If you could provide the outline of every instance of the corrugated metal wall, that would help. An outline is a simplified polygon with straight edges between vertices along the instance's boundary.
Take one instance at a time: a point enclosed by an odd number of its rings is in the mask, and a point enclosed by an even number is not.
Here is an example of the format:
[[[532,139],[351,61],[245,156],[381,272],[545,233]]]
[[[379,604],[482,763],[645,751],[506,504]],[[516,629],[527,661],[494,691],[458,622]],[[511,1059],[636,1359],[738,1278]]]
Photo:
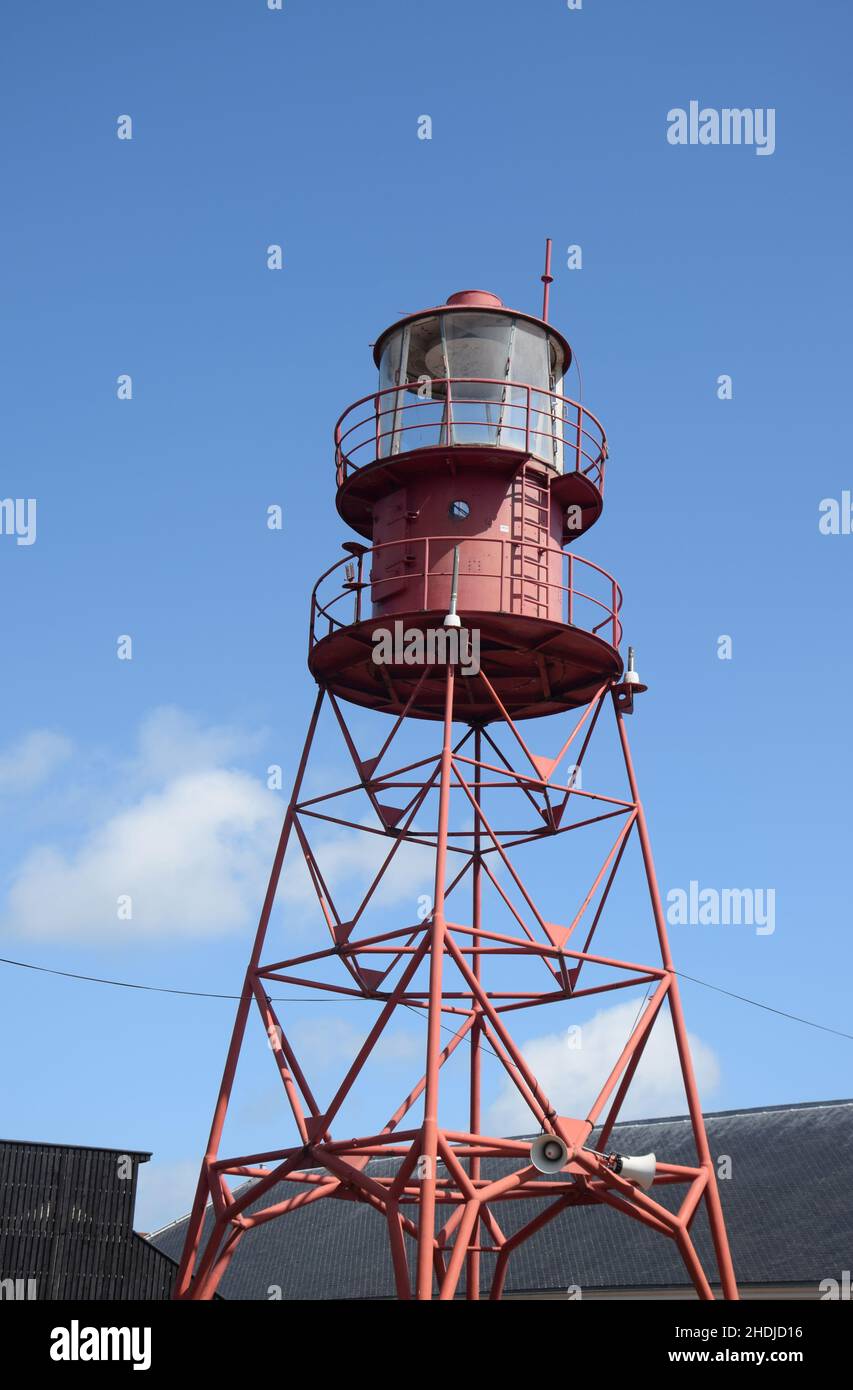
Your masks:
[[[0,1281],[23,1280],[23,1296],[27,1296],[27,1281],[34,1280],[38,1300],[166,1299],[171,1296],[176,1268],[173,1262],[132,1231],[139,1162],[149,1155],[0,1140]],[[0,1297],[15,1297],[14,1289],[2,1282]]]

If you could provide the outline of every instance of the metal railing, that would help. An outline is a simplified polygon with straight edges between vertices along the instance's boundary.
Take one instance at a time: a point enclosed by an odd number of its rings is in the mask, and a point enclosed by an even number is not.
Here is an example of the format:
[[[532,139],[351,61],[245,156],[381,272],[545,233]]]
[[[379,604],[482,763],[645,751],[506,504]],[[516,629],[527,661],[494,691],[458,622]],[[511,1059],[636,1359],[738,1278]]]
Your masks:
[[[338,487],[354,472],[371,463],[423,448],[477,444],[518,450],[542,459],[560,472],[576,471],[586,475],[602,492],[607,448],[605,431],[596,417],[576,401],[531,385],[494,378],[471,377],[465,378],[431,378],[390,387],[359,399],[342,414],[335,427],[335,460]]]
[[[405,611],[442,611],[446,606],[446,592],[452,572],[453,546],[461,546],[464,566],[470,559],[470,547],[489,547],[489,554],[500,553],[498,567],[460,572],[460,611],[494,611],[514,615],[548,617],[582,629],[596,635],[604,631],[604,639],[618,650],[623,632],[619,616],[624,596],[616,580],[598,565],[568,551],[534,542],[492,537],[461,537],[457,534],[396,540],[344,556],[319,578],[312,593],[308,650],[324,637],[375,615],[372,606],[383,597],[383,585],[388,597],[404,588],[413,599]],[[555,582],[547,572],[548,560],[560,557],[562,582]],[[524,571],[525,551],[533,552],[533,561],[544,574]],[[375,573],[375,558],[380,557],[380,570],[390,564],[397,568],[397,573]],[[478,587],[482,592],[483,603],[476,602]],[[328,583],[343,567],[344,575]],[[552,604],[552,595],[560,594],[559,603]],[[369,602],[364,601],[365,590],[370,590]],[[388,612],[389,621],[398,615]],[[437,547],[443,553],[436,559]],[[587,586],[599,592],[587,592]]]

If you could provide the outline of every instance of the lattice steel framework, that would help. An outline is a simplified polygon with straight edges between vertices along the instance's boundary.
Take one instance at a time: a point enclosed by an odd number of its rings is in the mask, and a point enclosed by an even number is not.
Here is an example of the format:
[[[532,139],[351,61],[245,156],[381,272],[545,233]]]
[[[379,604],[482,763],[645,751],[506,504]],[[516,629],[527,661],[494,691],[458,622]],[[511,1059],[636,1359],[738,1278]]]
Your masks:
[[[347,706],[329,689],[318,694],[271,873],[236,1018],[186,1241],[176,1297],[211,1299],[239,1243],[256,1227],[328,1198],[365,1203],[385,1222],[398,1297],[481,1298],[481,1254],[495,1255],[487,1296],[500,1299],[513,1250],[568,1208],[604,1204],[675,1243],[700,1299],[715,1297],[690,1232],[701,1206],[707,1210],[723,1297],[738,1297],[650,846],[625,728],[636,687],[608,678],[583,710],[551,717],[548,728],[558,729],[551,757],[534,755],[484,670],[471,679],[450,665],[441,671],[445,696],[440,750],[415,762],[394,763],[400,732],[418,703],[417,682],[378,753],[364,757],[346,720]],[[515,1012],[633,988],[645,989],[646,1003],[588,1113],[581,1118],[558,1115],[510,1031]],[[619,1176],[604,1154],[652,1030],[668,1013],[671,1020],[696,1149],[694,1166],[671,1164],[659,1155],[654,1184],[648,1192]],[[310,1082],[310,1058],[300,1059],[268,994],[273,984],[372,1000],[379,1014],[331,1099],[318,1100]],[[265,1153],[220,1157],[221,1136],[251,1009],[259,1011],[299,1142]],[[384,1125],[355,1138],[340,1136],[338,1115],[392,1018],[403,1008],[425,1017],[424,1071]],[[593,824],[613,830],[613,841],[566,921],[555,923],[539,908],[513,860],[518,847],[560,839]],[[594,952],[605,907],[631,837],[639,841],[658,945],[659,963],[647,966]],[[282,960],[265,960],[270,918],[289,843],[302,858],[328,930],[329,945]],[[559,1136],[569,1148],[563,1172],[545,1177],[531,1165],[529,1142],[483,1133],[481,1067],[485,1049],[497,1057],[530,1113],[530,1128]],[[356,912],[340,912],[310,836],[319,821],[384,838],[389,848]],[[427,847],[434,855],[434,902],[428,917],[376,932],[364,925],[368,909],[404,845]],[[560,777],[568,756],[581,769],[594,732],[608,709],[614,718],[630,791],[623,798],[581,788],[576,774]],[[322,706],[330,708],[355,768],[350,784],[316,797],[302,792]],[[446,1129],[440,1103],[443,1069],[460,1047],[468,1049],[468,1130]],[[473,678],[494,706],[489,720],[459,724],[459,688]],[[340,812],[338,800],[358,792],[372,807],[372,824]],[[498,931],[483,901],[486,887],[514,925]],[[468,809],[470,830],[450,831],[451,796]],[[525,809],[504,828],[491,804]],[[512,1206],[535,1201],[536,1215],[512,1223]],[[658,1188],[679,1188],[678,1203],[655,1200]],[[510,961],[519,984],[491,978]],[[537,972],[538,988],[522,989],[524,969]],[[301,1184],[288,1199],[272,1192],[281,1184]],[[227,1179],[255,1179],[236,1196]],[[420,682],[438,674],[424,668]],[[437,799],[437,817],[425,817]]]

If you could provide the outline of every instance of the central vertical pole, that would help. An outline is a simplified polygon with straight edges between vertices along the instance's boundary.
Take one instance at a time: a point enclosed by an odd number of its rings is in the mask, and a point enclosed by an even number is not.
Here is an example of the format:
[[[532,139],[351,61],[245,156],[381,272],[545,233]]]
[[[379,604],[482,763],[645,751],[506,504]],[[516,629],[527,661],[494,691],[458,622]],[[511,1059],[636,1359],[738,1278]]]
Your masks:
[[[418,1239],[417,1296],[419,1300],[431,1300],[433,1288],[433,1258],[435,1234],[435,1202],[438,1153],[438,1103],[441,1043],[443,962],[446,925],[444,899],[446,883],[446,865],[450,788],[452,769],[452,725],[455,669],[448,663],[447,672],[440,779],[435,878],[432,921],[430,927],[430,966],[424,1113],[419,1171],[421,1179]]]
[[[476,766],[474,792],[476,807],[474,822],[472,880],[472,923],[474,930],[472,971],[477,982],[481,982],[481,954],[477,949],[481,944],[479,933],[482,921],[481,833],[479,811],[481,796],[481,730],[477,727],[474,738],[474,755]],[[470,1051],[470,1093],[469,1132],[479,1136],[481,1121],[481,1006],[472,994],[472,1008],[477,1014],[471,1030]],[[469,1250],[466,1261],[466,1299],[474,1301],[480,1298],[480,1255],[478,1250]],[[475,1184],[481,1176],[481,1159],[474,1155],[469,1161],[469,1173]],[[475,1223],[471,1238],[471,1245],[479,1245],[480,1220]]]

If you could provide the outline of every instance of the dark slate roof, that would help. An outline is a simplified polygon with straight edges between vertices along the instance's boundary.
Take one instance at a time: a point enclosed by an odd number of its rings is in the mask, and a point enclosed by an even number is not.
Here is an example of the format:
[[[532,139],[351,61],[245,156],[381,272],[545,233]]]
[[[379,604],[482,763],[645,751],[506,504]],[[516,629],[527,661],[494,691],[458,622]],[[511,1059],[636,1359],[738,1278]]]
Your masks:
[[[850,1197],[850,1173],[853,1166],[853,1099],[710,1113],[705,1117],[712,1157],[730,1157],[732,1177],[719,1183],[737,1277],[742,1284],[816,1284],[848,1267],[853,1246],[853,1204]],[[284,1299],[394,1298],[395,1294],[384,1221],[374,1209],[355,1202],[324,1199],[245,1234],[219,1287],[222,1297],[236,1299],[266,1299],[275,1285]],[[511,1256],[505,1293],[560,1291],[574,1284],[584,1289],[659,1288],[689,1284],[674,1243],[607,1207],[597,1205],[565,1211]],[[696,1164],[690,1125],[687,1116],[624,1123],[615,1128],[608,1148],[635,1155],[653,1151],[670,1163]],[[173,1259],[179,1258],[187,1225],[186,1217],[150,1237],[154,1244]],[[539,1203],[518,1202],[504,1205],[498,1213],[503,1230],[510,1233],[541,1208]],[[703,1208],[691,1229],[704,1268],[714,1270],[712,1247]],[[259,1207],[296,1194],[298,1184],[280,1184],[260,1199]],[[684,1187],[658,1189],[655,1199],[673,1209]],[[393,1172],[394,1160],[373,1161],[368,1172]],[[502,1173],[501,1161],[483,1162],[484,1177]],[[490,1277],[494,1256],[483,1256],[483,1281]]]
[[[96,1154],[109,1154],[126,1155],[143,1163],[149,1161],[152,1156],[152,1151],[139,1151],[127,1148],[116,1147],[112,1148],[99,1145],[88,1145],[61,1143],[47,1141],[0,1138],[0,1145],[5,1145],[28,1149],[34,1151],[40,1150],[44,1151],[53,1150],[67,1152],[78,1152]]]

